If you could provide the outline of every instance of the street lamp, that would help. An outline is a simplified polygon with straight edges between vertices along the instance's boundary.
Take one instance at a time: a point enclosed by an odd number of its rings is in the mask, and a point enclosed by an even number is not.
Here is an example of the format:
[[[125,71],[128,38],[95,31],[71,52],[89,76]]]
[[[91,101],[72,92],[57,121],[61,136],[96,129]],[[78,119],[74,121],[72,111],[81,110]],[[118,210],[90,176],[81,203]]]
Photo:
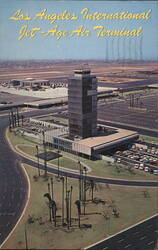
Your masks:
[[[87,169],[88,168],[84,167],[85,174],[84,183],[84,215],[85,213],[85,209],[86,203],[85,205],[86,201],[86,186],[87,182],[86,184],[87,174]]]
[[[72,203],[72,194],[73,186],[71,186],[70,193],[70,228],[71,226],[71,217]]]
[[[53,182],[53,178],[51,178],[51,187],[52,199],[54,199],[54,193]]]
[[[42,133],[43,137],[43,141],[44,153],[44,162],[45,174],[43,175],[47,176],[47,154],[46,149],[45,136],[45,132],[43,129]]]
[[[62,181],[62,224],[64,227],[64,180],[65,182],[64,176],[61,177]]]
[[[79,199],[81,202],[81,178],[82,174],[81,165],[80,161],[78,161],[79,169]]]
[[[59,148],[57,152],[58,154],[58,179],[59,177],[59,152],[60,154]]]
[[[25,227],[24,231],[25,237],[25,246],[26,250],[28,250],[28,243],[27,230],[27,224],[26,223],[28,222],[25,222]]]
[[[40,172],[39,163],[39,150],[38,145],[36,145],[37,157],[37,161],[38,173],[39,177],[40,176]]]

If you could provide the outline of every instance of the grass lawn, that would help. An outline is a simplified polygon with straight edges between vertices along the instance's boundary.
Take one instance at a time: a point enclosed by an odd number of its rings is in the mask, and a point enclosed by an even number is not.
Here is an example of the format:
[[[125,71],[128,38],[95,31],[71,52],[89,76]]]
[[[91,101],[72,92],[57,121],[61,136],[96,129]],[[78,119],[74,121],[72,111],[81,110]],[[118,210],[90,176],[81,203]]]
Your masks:
[[[59,166],[71,169],[76,169],[74,170],[78,169],[78,165],[76,161],[70,159],[63,156],[62,156],[60,157],[59,158]],[[30,157],[30,156],[35,157],[36,157],[37,153],[36,149],[36,145],[30,145],[30,146],[27,144],[23,144],[25,145],[18,145],[18,149],[19,149],[25,153]],[[55,159],[47,161],[49,162],[47,163],[51,163],[55,165],[58,165],[58,158]],[[42,153],[43,153],[43,148],[41,145],[39,148],[39,154]],[[43,163],[43,161],[44,160],[40,159],[40,163]],[[50,151],[52,150],[48,150],[46,151]],[[58,150],[54,151],[56,150],[53,151],[55,152]]]
[[[147,136],[142,135],[141,134],[140,139],[142,139],[147,142],[154,143],[158,144],[158,138]]]
[[[77,162],[74,161],[70,159],[63,156],[59,158],[59,164],[61,167],[65,167],[70,169],[74,169],[77,170],[78,169],[78,165]],[[50,163],[52,163],[56,165],[58,165],[58,159],[53,159],[55,160],[51,160]]]
[[[36,170],[27,165],[24,165],[30,179],[31,185],[31,197],[25,214],[17,227],[9,239],[4,245],[4,249],[25,249],[25,227],[26,227],[28,246],[29,249],[80,249],[119,231],[152,215],[157,212],[157,188],[148,188],[115,186],[113,185],[98,184],[95,186],[94,197],[97,200],[101,199],[105,202],[91,203],[91,192],[87,191],[87,196],[86,211],[85,215],[81,214],[81,228],[78,227],[77,214],[77,209],[74,203],[78,198],[78,180],[68,178],[68,190],[73,186],[72,197],[72,226],[69,230],[66,225],[62,228],[61,220],[62,182],[52,175],[54,186],[54,199],[57,205],[57,228],[49,220],[48,199],[42,196],[48,192],[48,181],[50,184],[50,177],[46,181],[42,176],[35,181],[33,177],[37,172]],[[119,217],[117,218],[112,214],[113,208],[116,208],[119,213]],[[87,229],[83,228],[83,224],[91,224],[91,228]],[[32,219],[32,223],[28,222],[29,215]],[[66,215],[66,208],[65,210],[65,217]]]
[[[90,174],[96,175],[102,177],[107,177],[121,179],[140,180],[156,180],[158,179],[157,176],[151,175],[153,174],[146,173],[143,171],[135,169],[132,170],[134,171],[130,171],[124,166],[120,164],[114,163],[109,163],[104,160],[99,160],[93,161],[92,165],[91,163],[92,161],[87,159],[83,159],[83,163],[84,162],[91,167],[92,171]]]
[[[91,168],[92,171],[88,174],[93,175],[94,175],[102,177],[126,179],[135,180],[157,180],[157,176],[146,173],[143,171],[135,169],[132,172],[120,164],[114,163],[108,163],[107,161],[103,160],[97,160],[93,161],[88,159],[83,158],[79,158],[75,155],[65,152],[61,152],[62,156],[59,160],[59,164],[62,167],[73,169],[78,169],[77,163],[73,160],[79,160],[84,163]],[[29,157],[34,156],[35,158],[36,152],[36,145],[38,144],[32,141],[28,139],[31,139],[27,137],[26,138],[19,135],[15,135],[14,133],[8,133],[8,135],[13,145],[15,146],[19,144],[21,144],[17,147],[28,155]],[[48,162],[58,165],[58,160],[56,159],[55,159]],[[43,148],[41,144],[39,147],[39,153],[43,153]],[[40,159],[41,164],[44,161]],[[53,149],[47,149],[51,151]],[[71,159],[68,158],[70,157]]]

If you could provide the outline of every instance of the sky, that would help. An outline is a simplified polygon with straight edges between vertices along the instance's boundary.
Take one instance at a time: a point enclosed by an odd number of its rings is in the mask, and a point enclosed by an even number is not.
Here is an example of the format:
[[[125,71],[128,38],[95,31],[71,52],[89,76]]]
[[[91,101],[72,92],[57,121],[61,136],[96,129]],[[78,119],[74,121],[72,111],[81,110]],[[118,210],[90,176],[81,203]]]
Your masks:
[[[158,60],[158,3],[154,1],[76,1],[30,0],[0,0],[0,60],[28,60],[37,59],[60,60],[79,59],[87,60],[91,59],[100,60]],[[139,13],[143,13],[151,10],[150,18],[147,20],[87,20],[83,18],[81,11],[86,8],[91,15],[97,11],[101,13],[115,13],[120,12]],[[57,20],[53,23],[49,20],[34,20],[34,17],[44,9],[47,9],[45,14],[61,14],[65,11],[78,17],[78,20]],[[139,37],[108,37],[98,32],[102,30],[129,30],[138,29],[141,27],[143,28]],[[23,15],[23,19],[31,16],[32,20],[12,20],[11,17],[20,17],[15,14],[19,9]],[[75,32],[81,26],[87,31],[79,35]],[[33,28],[37,28],[36,32],[30,33]],[[47,32],[56,28],[56,32]],[[100,25],[100,28],[95,29],[93,28]],[[63,36],[60,37],[62,31]]]

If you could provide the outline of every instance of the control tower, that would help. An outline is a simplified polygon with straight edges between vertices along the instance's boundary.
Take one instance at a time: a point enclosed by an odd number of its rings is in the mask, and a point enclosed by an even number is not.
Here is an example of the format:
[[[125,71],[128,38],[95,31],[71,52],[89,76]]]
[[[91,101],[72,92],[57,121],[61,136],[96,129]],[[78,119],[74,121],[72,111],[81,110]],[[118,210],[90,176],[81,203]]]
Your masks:
[[[97,132],[97,83],[96,76],[91,75],[91,71],[88,69],[80,69],[74,71],[74,77],[69,78],[68,93],[68,101],[69,123],[69,135],[71,139],[78,138],[82,139],[85,138],[95,136]]]

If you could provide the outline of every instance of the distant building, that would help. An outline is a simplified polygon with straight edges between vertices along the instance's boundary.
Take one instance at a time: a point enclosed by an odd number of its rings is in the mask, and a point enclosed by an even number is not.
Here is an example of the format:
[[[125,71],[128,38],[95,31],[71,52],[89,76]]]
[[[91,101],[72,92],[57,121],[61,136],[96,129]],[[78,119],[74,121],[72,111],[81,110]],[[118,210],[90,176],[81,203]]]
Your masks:
[[[35,87],[49,86],[50,85],[49,80],[41,79],[28,78],[24,79],[12,79],[10,82],[11,85],[13,86],[28,87],[32,88]]]
[[[90,70],[75,70],[74,73],[74,77],[69,78],[68,93],[68,101],[69,123],[69,135],[71,139],[77,137],[81,139],[93,136],[95,136],[97,132],[97,84],[96,76],[94,76],[90,75]]]

